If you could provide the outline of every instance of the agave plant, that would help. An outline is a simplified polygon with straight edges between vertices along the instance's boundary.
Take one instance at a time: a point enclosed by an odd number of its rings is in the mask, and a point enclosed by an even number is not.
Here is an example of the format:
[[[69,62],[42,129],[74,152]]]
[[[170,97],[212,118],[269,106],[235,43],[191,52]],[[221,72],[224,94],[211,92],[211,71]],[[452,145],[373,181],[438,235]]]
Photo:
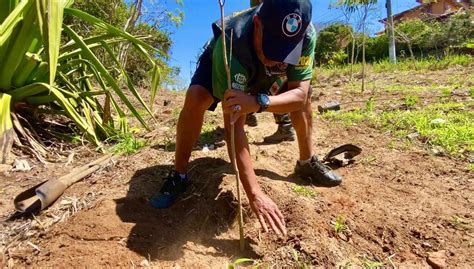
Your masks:
[[[45,113],[65,115],[71,119],[82,132],[85,138],[99,146],[103,140],[116,130],[127,130],[127,109],[147,129],[147,124],[128,97],[132,95],[148,114],[153,115],[133,84],[114,52],[114,45],[126,42],[134,46],[137,51],[152,63],[151,104],[155,96],[159,82],[160,70],[153,56],[161,52],[144,41],[146,37],[133,36],[99,19],[79,10],[71,8],[72,0],[1,0],[0,6],[0,149],[4,148],[3,144],[11,144],[12,138],[11,131],[10,107],[14,127],[21,135],[25,134],[34,140],[34,132],[25,132],[15,115],[25,109],[34,109],[35,113]],[[81,37],[68,25],[63,24],[63,15],[74,16],[101,30],[99,36]],[[114,64],[105,65],[94,53],[99,49],[105,51]],[[117,80],[123,80],[130,95],[123,91]],[[41,152],[41,141],[29,143]]]

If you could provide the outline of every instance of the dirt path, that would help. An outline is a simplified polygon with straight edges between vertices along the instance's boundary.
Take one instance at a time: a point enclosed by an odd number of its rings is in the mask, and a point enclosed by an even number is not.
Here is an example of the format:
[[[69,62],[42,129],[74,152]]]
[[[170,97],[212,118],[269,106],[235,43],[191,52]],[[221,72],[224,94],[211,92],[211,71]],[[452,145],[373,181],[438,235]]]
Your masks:
[[[266,145],[259,143],[276,129],[270,113],[259,115],[260,126],[247,129],[257,175],[266,193],[278,203],[286,219],[289,235],[282,240],[273,235],[260,233],[258,222],[245,201],[244,210],[245,231],[248,245],[244,253],[238,252],[238,229],[236,221],[235,179],[232,174],[225,147],[205,152],[199,149],[193,152],[190,172],[193,184],[179,202],[169,209],[157,210],[150,207],[147,200],[162,184],[161,178],[172,168],[173,152],[165,150],[167,142],[164,138],[135,154],[120,161],[114,168],[103,171],[69,189],[64,197],[78,197],[77,202],[83,209],[69,217],[30,237],[18,246],[11,248],[0,262],[6,265],[61,267],[84,266],[136,266],[220,268],[239,257],[251,258],[270,265],[287,266],[315,265],[325,267],[345,266],[366,267],[377,265],[376,260],[388,267],[428,267],[428,255],[439,255],[448,267],[474,268],[472,219],[474,212],[474,189],[472,172],[467,171],[464,163],[445,157],[435,157],[415,145],[409,145],[381,131],[363,126],[346,127],[315,118],[314,142],[316,151],[321,154],[338,145],[351,142],[362,147],[363,151],[355,163],[337,170],[344,176],[343,185],[331,189],[309,185],[292,174],[297,156],[297,142],[286,142],[275,145]],[[293,189],[300,185],[315,193],[313,198]],[[335,222],[338,217],[345,223],[342,232],[335,233]],[[158,132],[157,137],[161,137],[173,127],[164,125]],[[179,105],[184,95],[172,95],[174,105]],[[219,122],[219,115],[210,115],[211,122]],[[335,93],[329,92],[321,101],[329,100]],[[66,200],[62,205],[72,211]],[[4,210],[12,210],[9,204]]]

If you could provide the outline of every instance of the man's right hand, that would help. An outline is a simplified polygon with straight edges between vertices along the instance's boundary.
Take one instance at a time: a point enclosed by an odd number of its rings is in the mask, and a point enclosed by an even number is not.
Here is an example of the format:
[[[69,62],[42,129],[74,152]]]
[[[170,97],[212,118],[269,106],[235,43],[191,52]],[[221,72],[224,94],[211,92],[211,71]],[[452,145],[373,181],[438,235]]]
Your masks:
[[[268,224],[274,232],[279,236],[288,234],[287,233],[283,214],[279,210],[277,205],[273,202],[274,201],[262,192],[257,192],[259,193],[253,195],[249,195],[249,199],[251,207],[254,212],[257,216],[261,225],[265,232],[269,232]]]
[[[222,101],[222,105],[224,113],[228,113],[232,114],[229,122],[233,125],[242,114],[247,114],[252,112],[256,112],[259,108],[259,106],[256,100],[256,97],[243,92],[238,90],[228,89],[225,93]],[[239,106],[238,110],[234,109]]]

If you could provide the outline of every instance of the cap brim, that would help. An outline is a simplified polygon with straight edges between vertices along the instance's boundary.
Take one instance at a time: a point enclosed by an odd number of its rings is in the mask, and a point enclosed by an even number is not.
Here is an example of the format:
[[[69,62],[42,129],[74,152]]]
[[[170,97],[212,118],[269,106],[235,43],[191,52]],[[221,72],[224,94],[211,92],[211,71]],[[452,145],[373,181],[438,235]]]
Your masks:
[[[288,41],[289,40],[279,43],[274,42],[282,38],[278,36],[273,36],[272,33],[263,31],[263,40],[262,44],[264,56],[268,59],[273,61],[282,62],[293,65],[297,65],[301,56],[302,52],[303,43],[304,37],[294,42]]]

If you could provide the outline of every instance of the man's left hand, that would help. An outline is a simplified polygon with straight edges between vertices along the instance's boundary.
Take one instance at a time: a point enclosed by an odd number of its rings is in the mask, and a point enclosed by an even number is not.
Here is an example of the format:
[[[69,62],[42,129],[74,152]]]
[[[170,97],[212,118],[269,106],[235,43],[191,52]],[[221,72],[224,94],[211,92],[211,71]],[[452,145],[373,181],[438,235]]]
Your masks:
[[[287,234],[286,227],[283,214],[280,211],[278,207],[271,198],[270,198],[261,191],[253,195],[248,195],[250,205],[252,209],[257,216],[260,223],[265,232],[269,232],[268,226],[279,236]]]
[[[229,122],[233,125],[242,114],[246,114],[258,111],[259,105],[257,102],[256,97],[243,92],[238,90],[228,89],[224,94],[224,99],[223,97],[222,105],[224,113],[231,113],[232,115]]]

